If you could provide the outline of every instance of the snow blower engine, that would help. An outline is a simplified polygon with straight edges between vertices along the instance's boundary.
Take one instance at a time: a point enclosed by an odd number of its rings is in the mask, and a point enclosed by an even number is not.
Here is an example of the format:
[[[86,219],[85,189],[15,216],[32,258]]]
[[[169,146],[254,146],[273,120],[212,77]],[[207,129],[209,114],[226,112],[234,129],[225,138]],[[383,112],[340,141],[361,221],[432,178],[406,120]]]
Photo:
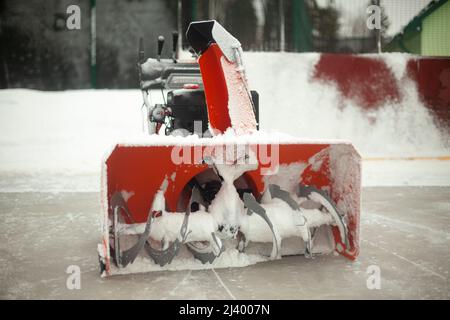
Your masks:
[[[322,254],[335,252],[354,260],[359,252],[359,231],[361,172],[361,159],[350,142],[306,140],[279,133],[259,131],[258,93],[249,89],[240,43],[215,20],[191,22],[186,35],[196,60],[191,62],[176,59],[177,32],[173,34],[173,55],[171,59],[161,59],[164,38],[158,38],[157,58],[145,59],[142,40],[139,49],[139,65],[140,85],[144,101],[146,135],[143,139],[118,143],[103,161],[102,174],[103,241],[98,248],[102,276],[145,271],[239,267],[292,255],[304,255],[309,258]]]
[[[145,111],[143,118],[149,134],[157,133],[185,135],[196,133],[197,135],[212,136],[208,129],[208,116],[204,89],[199,66],[194,59],[196,53],[190,50],[194,57],[190,60],[176,60],[177,53],[178,32],[174,31],[172,35],[172,58],[162,60],[161,55],[165,40],[163,36],[158,36],[157,51],[157,59],[152,58],[145,60],[145,53],[142,38],[139,45],[139,61],[138,66],[140,82],[144,103],[143,107]],[[250,91],[253,104],[256,121],[259,122],[259,97],[257,91]]]

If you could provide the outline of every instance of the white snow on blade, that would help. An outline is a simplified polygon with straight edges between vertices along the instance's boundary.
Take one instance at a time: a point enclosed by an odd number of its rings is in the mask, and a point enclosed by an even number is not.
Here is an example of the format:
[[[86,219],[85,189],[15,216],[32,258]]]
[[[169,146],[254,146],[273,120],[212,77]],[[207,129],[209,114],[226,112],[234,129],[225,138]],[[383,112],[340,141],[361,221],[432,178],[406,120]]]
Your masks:
[[[157,191],[157,192],[153,200],[152,206],[152,210],[157,211],[161,211],[165,210],[166,204],[164,196],[164,192],[166,188],[163,188],[167,185],[164,183],[168,180],[164,180],[163,184],[162,186],[164,187]]]
[[[300,237],[305,241],[308,239],[306,227],[312,228],[335,223],[334,222],[333,217],[327,213],[323,213],[316,209],[301,209],[301,211],[295,211],[291,209],[287,203],[279,199],[272,199],[269,203],[265,203],[263,206],[270,221],[271,221],[278,236],[282,239],[293,237]],[[242,221],[241,230],[246,236],[247,240],[254,242],[266,242],[271,243],[273,240],[273,235],[268,225],[261,217],[256,214],[252,214],[251,216],[247,216]],[[297,224],[298,218],[298,214],[306,218],[307,225],[303,226]]]
[[[163,267],[158,266],[148,257],[141,255],[131,264],[124,268],[120,269],[111,264],[111,274],[123,274],[141,272],[165,270],[191,270],[230,267],[242,267],[269,260],[269,257],[257,252],[261,252],[259,246],[265,243],[272,247],[273,236],[268,224],[257,214],[248,215],[243,213],[240,217],[241,230],[252,244],[258,243],[247,252],[241,253],[235,249],[236,241],[230,240],[225,242],[226,250],[210,264],[203,264],[197,260],[182,246],[179,253],[170,264]],[[298,211],[292,210],[287,203],[279,199],[271,199],[269,203],[263,205],[277,235],[277,240],[297,238],[292,245],[291,241],[283,242],[283,253],[302,254],[304,250],[301,240],[306,241],[308,237],[307,228],[324,226],[336,223],[333,217],[316,209],[302,209]],[[206,212],[198,211],[189,215],[186,242],[195,241],[213,241],[210,234],[216,230],[219,222],[216,218],[223,218]],[[150,235],[151,240],[171,242],[178,238],[182,223],[185,217],[185,213],[173,213],[163,212],[162,216],[155,219],[152,225]],[[131,236],[142,233],[145,228],[145,223],[132,225],[123,225],[119,227],[121,231],[121,247],[125,249],[136,243],[136,239],[124,239],[127,234]],[[316,253],[330,253],[334,248],[330,233],[321,231],[316,236],[312,249]],[[296,221],[299,214],[306,218],[300,226]],[[103,256],[103,249],[100,245],[99,252]],[[218,205],[224,205],[225,201],[221,200]],[[217,211],[213,207],[210,211]],[[300,198],[296,198],[299,202]]]
[[[230,231],[230,227],[234,228],[240,225],[240,220],[243,215],[245,215],[244,205],[239,196],[233,183],[237,178],[241,176],[244,172],[253,170],[257,168],[256,161],[253,161],[248,164],[232,165],[223,163],[216,165],[218,172],[223,179],[222,186],[209,206],[209,210],[214,216],[216,220],[220,222],[224,227],[223,233],[231,235],[234,233]],[[231,153],[233,157],[236,161],[243,156],[242,155],[234,154],[233,150],[228,149],[224,152]],[[250,151],[250,157],[255,158],[256,156]],[[229,160],[230,156],[226,156]]]
[[[125,202],[127,202],[134,194],[134,192],[133,191],[129,191],[123,190],[122,189],[121,194]]]
[[[242,134],[249,133],[256,130],[257,127],[252,104],[250,94],[246,86],[247,81],[243,73],[239,72],[235,63],[230,62],[224,57],[221,58],[221,63],[228,91],[228,107],[231,124],[238,134]]]
[[[163,267],[161,267],[153,262],[150,258],[139,256],[136,259],[133,263],[124,268],[118,268],[111,264],[111,274],[114,275],[134,273],[141,273],[153,271],[160,271],[167,270],[171,271],[184,270],[197,270],[238,267],[244,267],[268,260],[270,258],[255,254],[240,253],[237,249],[233,249],[229,248],[218,257],[217,257],[212,264],[209,263],[203,264],[198,260],[191,256],[188,256],[182,253],[175,258],[171,263]]]

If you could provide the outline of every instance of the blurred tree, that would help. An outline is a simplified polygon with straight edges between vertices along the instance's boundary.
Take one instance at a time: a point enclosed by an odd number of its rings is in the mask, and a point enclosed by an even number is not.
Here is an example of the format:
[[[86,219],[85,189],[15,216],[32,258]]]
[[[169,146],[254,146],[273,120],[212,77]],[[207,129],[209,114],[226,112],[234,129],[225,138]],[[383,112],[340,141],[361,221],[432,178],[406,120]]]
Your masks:
[[[279,50],[279,23],[278,19],[279,15],[279,7],[278,0],[266,0],[264,7],[265,18],[264,31],[264,50],[270,51]]]
[[[2,73],[1,87],[21,87],[45,90],[60,90],[68,88],[87,88],[88,67],[83,68],[88,61],[88,49],[87,45],[88,35],[84,30],[70,31],[59,26],[55,20],[65,16],[65,6],[60,3],[48,1],[42,3],[22,0],[0,1],[0,21],[1,30],[0,34]]]
[[[118,76],[118,70],[120,70],[119,55],[119,50],[116,46],[112,45],[101,38],[98,38],[96,42],[97,54],[96,60],[97,62],[97,70],[99,70],[97,80],[97,88],[120,88],[126,85],[132,87],[138,82],[137,72],[135,67],[130,64],[126,70],[126,75],[132,79],[129,80],[130,84],[125,84],[121,83],[121,76]]]
[[[257,21],[254,7],[251,0],[247,0],[241,1],[233,0],[231,1],[227,1],[226,6],[226,14],[222,14],[222,21],[219,20],[230,33],[240,41],[244,50],[254,49],[256,39],[255,37],[257,26]]]
[[[320,51],[334,51],[336,47],[338,38],[339,24],[339,12],[334,5],[334,1],[330,0],[325,7],[320,7],[315,0],[310,0],[312,1],[308,1],[308,5],[311,19],[313,27],[313,35],[321,40],[319,43],[321,43],[326,46],[322,48],[322,45],[317,46],[313,49]]]
[[[176,9],[172,6],[178,4],[176,0],[167,1],[159,0],[144,1],[136,0],[97,0],[97,13],[96,17],[97,29],[97,88],[134,88],[138,87],[137,56],[137,50],[140,38],[144,38],[145,58],[156,57],[156,40],[159,35],[163,35],[166,39],[162,54],[163,57],[171,57],[171,32],[176,29]],[[105,58],[104,62],[100,61]]]
[[[253,49],[259,51],[263,50],[264,36],[264,31],[265,19],[264,8],[266,0],[253,0],[252,3],[254,8],[256,20],[255,38],[254,40]]]

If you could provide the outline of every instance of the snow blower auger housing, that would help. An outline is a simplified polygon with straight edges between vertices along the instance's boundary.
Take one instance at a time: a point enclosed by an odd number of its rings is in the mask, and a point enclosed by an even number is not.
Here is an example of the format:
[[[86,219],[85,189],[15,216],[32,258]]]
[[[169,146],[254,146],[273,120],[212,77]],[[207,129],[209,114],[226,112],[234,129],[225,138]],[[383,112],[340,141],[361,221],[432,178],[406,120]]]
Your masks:
[[[140,66],[145,68],[145,76],[141,69],[141,86],[147,111],[145,118],[152,134],[140,142],[118,143],[103,163],[102,203],[103,207],[103,241],[98,247],[102,276],[135,272],[244,266],[289,255],[304,254],[307,258],[336,251],[353,260],[359,254],[359,231],[361,167],[360,157],[350,143],[338,141],[307,141],[282,134],[268,134],[257,130],[255,99],[248,87],[240,43],[215,21],[191,22],[187,32],[187,38],[198,57],[198,64],[182,65],[175,59],[171,62],[156,59],[140,60]],[[202,80],[195,85],[188,84],[181,89],[168,87],[165,78],[171,69],[184,68],[190,79],[200,70]],[[169,98],[164,105],[151,104],[145,91],[156,83],[162,84]],[[182,125],[183,134],[176,134],[173,123],[185,124],[195,120],[208,125],[208,137],[191,133],[194,126]],[[192,107],[191,112],[174,114],[174,107]],[[165,124],[166,130],[162,129],[154,124]],[[174,96],[184,103],[176,104]]]

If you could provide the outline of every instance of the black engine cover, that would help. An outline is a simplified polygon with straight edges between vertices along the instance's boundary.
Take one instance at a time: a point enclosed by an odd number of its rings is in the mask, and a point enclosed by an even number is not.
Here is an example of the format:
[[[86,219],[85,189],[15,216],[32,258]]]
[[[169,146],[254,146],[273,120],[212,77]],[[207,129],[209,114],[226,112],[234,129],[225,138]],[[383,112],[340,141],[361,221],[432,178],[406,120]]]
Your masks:
[[[203,134],[208,128],[208,115],[204,90],[198,89],[195,90],[191,89],[181,89],[170,91],[167,96],[167,106],[171,108],[172,112],[172,116],[174,119],[174,129],[184,129],[194,134],[194,121],[202,121],[202,127],[201,129]],[[250,91],[255,109],[255,117],[258,124],[258,130],[259,128],[259,94],[255,91]]]

